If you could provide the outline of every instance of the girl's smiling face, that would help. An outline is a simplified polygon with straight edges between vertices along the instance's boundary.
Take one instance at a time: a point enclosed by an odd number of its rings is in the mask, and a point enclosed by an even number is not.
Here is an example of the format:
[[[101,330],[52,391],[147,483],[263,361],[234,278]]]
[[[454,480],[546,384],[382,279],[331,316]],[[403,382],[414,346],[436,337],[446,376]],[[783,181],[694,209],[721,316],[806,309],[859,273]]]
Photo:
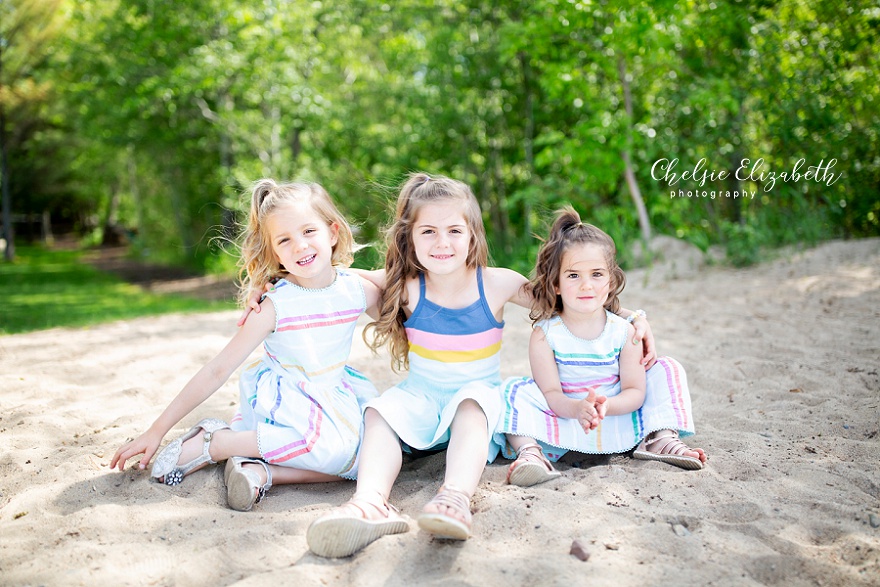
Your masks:
[[[412,231],[413,244],[418,262],[426,271],[440,275],[451,274],[465,267],[470,247],[471,233],[458,201],[425,204],[418,210]]]
[[[599,244],[588,243],[572,246],[563,254],[556,293],[562,297],[563,312],[570,314],[592,314],[598,311],[603,311],[611,286],[611,278],[605,251]]]
[[[266,223],[272,250],[277,260],[290,274],[289,279],[301,287],[316,289],[329,286],[335,280],[335,271],[332,266],[333,247],[337,241],[338,227],[334,224],[329,225],[307,202],[296,202],[279,208],[270,215]]]

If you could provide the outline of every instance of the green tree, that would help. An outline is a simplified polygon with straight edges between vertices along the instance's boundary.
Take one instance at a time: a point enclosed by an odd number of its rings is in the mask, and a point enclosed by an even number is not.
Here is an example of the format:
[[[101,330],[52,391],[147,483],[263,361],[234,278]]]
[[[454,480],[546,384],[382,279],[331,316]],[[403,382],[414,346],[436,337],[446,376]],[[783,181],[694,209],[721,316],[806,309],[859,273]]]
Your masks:
[[[3,235],[6,240],[5,259],[10,262],[14,257],[15,247],[12,204],[13,192],[30,193],[31,186],[25,186],[32,180],[21,175],[12,176],[13,166],[10,162],[10,151],[24,151],[35,133],[45,126],[41,110],[53,90],[52,82],[40,75],[48,56],[46,48],[57,33],[60,20],[57,15],[61,0],[10,0],[0,3],[0,165],[2,201]]]

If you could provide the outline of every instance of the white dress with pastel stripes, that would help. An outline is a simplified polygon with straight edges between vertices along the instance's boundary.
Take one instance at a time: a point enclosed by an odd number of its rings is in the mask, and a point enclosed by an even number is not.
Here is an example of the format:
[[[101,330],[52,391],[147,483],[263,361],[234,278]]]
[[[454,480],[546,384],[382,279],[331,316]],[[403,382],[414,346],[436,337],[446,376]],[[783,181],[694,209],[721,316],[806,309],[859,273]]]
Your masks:
[[[527,436],[537,440],[550,460],[556,461],[568,450],[591,454],[605,454],[626,452],[636,446],[642,438],[654,431],[664,429],[678,430],[682,437],[694,434],[690,395],[685,372],[677,360],[661,356],[646,374],[646,398],[641,408],[629,414],[605,417],[597,429],[586,434],[576,419],[559,418],[549,407],[543,394],[533,379],[518,377],[505,380],[501,388],[503,411],[496,430],[495,440],[502,445],[505,458],[515,458],[515,453],[505,441],[505,434]],[[543,330],[556,360],[563,392],[567,397],[582,399],[593,389],[597,395],[612,397],[620,393],[620,353],[627,340],[627,322],[616,315],[606,311],[606,327],[597,339],[587,340],[574,336],[558,316],[537,323],[535,327]]]
[[[347,364],[357,320],[366,308],[365,295],[359,277],[338,269],[335,281],[324,289],[307,289],[282,279],[266,297],[272,301],[276,314],[276,329],[264,340],[264,357],[247,367],[240,376],[240,407],[231,424],[233,430],[257,430],[261,457],[270,464],[321,472],[352,479],[356,477],[358,452],[362,431],[362,405],[379,394],[368,379]]]

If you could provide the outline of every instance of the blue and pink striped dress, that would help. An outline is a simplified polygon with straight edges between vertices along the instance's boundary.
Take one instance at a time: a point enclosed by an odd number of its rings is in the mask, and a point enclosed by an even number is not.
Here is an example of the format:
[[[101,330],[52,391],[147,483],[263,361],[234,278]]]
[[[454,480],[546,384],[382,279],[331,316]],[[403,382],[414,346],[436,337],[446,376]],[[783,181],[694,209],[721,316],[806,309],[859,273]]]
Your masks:
[[[477,267],[477,280],[480,298],[468,307],[457,309],[442,307],[427,299],[424,275],[419,275],[420,295],[416,308],[404,324],[409,342],[409,373],[405,380],[368,404],[379,412],[408,447],[425,450],[444,447],[450,437],[450,425],[458,407],[466,398],[475,400],[486,414],[488,426],[489,462],[495,459],[500,448],[493,440],[493,432],[501,407],[498,386],[500,382],[500,351],[504,323],[496,320],[486,300],[482,278],[482,269]]]
[[[230,424],[234,430],[257,430],[259,449],[263,459],[271,464],[321,472],[348,478],[356,478],[358,450],[362,432],[362,406],[378,394],[371,382],[347,364],[357,320],[366,308],[365,294],[359,277],[338,269],[334,283],[322,289],[306,289],[283,279],[266,297],[272,301],[276,312],[276,328],[264,341],[265,355],[240,374],[240,408]]]
[[[630,414],[604,417],[597,429],[586,434],[576,419],[560,418],[550,409],[543,394],[533,379],[520,377],[506,379],[502,386],[502,412],[496,432],[496,441],[501,444],[505,458],[515,458],[515,454],[505,440],[505,434],[527,436],[537,440],[550,460],[554,462],[569,450],[591,454],[605,454],[626,452],[636,446],[642,438],[654,431],[664,429],[678,430],[682,437],[694,434],[690,395],[684,370],[678,362],[668,357],[661,357],[646,374],[646,399],[641,408]],[[568,397],[582,399],[593,389],[597,394],[611,397],[620,393],[620,353],[627,340],[627,322],[616,315],[606,311],[606,327],[597,339],[587,340],[574,336],[558,316],[537,323],[535,327],[543,330],[556,360],[563,392]]]

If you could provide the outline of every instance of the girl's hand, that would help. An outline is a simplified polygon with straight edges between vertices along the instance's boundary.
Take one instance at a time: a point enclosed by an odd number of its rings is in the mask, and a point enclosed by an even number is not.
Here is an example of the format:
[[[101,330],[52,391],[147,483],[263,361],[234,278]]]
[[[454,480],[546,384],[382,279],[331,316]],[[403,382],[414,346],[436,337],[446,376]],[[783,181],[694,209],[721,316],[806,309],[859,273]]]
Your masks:
[[[125,444],[118,449],[111,460],[110,467],[112,469],[118,465],[119,471],[123,471],[127,460],[140,454],[144,455],[139,462],[137,468],[142,471],[148,466],[158,447],[161,442],[162,437],[147,431],[137,438]]]
[[[635,333],[632,339],[633,345],[643,342],[643,356],[640,363],[647,370],[653,366],[657,358],[653,334],[651,330],[650,325],[645,317],[640,315],[632,323],[635,329]]]
[[[600,421],[605,418],[607,411],[608,407],[607,400],[608,400],[607,396],[597,396],[594,406],[597,412]]]
[[[264,294],[263,292],[258,289],[253,289],[248,299],[245,307],[237,322],[237,326],[239,327],[243,326],[250,312],[260,313],[260,303]],[[265,291],[266,293],[274,291],[275,287],[274,283],[268,282],[265,286]]]
[[[602,418],[597,407],[597,402],[601,400],[600,405],[607,399],[603,396],[597,397],[594,390],[590,390],[587,397],[582,400],[578,406],[578,410],[577,419],[586,433],[597,428]]]

